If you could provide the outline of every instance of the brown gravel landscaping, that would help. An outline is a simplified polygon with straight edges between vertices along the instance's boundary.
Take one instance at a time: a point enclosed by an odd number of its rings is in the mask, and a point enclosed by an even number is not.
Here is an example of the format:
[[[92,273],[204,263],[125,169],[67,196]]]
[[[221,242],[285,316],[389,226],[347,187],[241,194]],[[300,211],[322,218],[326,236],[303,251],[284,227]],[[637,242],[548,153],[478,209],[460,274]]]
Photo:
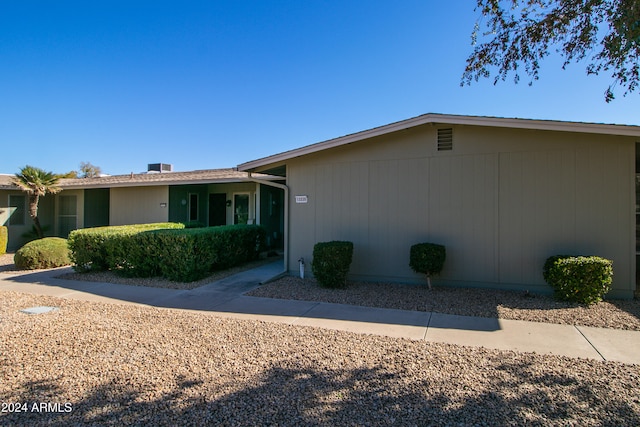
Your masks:
[[[302,279],[295,277],[286,277],[262,286],[246,294],[263,297],[349,304],[383,308],[424,311],[431,311],[448,314],[497,318],[631,330],[640,330],[640,303],[639,299],[629,300],[609,300],[587,307],[559,301],[550,296],[538,295],[521,292],[471,288],[456,288],[434,287],[431,291],[425,286],[357,282],[351,283],[344,289],[328,289],[320,287],[313,279]]]
[[[348,304],[374,307],[436,312],[450,314],[542,322],[640,331],[640,300],[607,300],[588,307],[558,301],[550,296],[539,295],[520,292],[485,289],[435,287],[431,291],[424,286],[400,285],[396,284],[352,282],[346,289],[328,289],[318,286],[315,280],[285,277],[264,285],[246,294],[251,296]],[[143,279],[133,278],[124,278],[110,272],[84,273],[67,273],[60,277],[69,279],[179,289],[193,289],[243,270],[256,267],[278,258],[264,258],[239,267],[215,273],[200,281],[187,283],[175,282],[160,278]],[[0,255],[0,271],[13,269],[13,254]]]
[[[2,291],[0,301],[0,425],[225,425],[335,426],[440,425],[589,425],[640,426],[640,366],[609,362],[450,345],[256,321],[225,319],[210,314],[132,305],[105,304]],[[605,302],[589,308],[562,305],[551,298],[520,293],[472,289],[455,289],[352,282],[346,290],[323,290],[312,280],[287,277],[255,289],[251,294],[265,297],[301,299],[414,310],[430,310],[460,314],[580,324],[591,320],[599,326],[636,329],[640,318],[637,301]],[[57,307],[55,311],[37,315],[22,313],[22,309],[39,306]],[[0,271],[12,268],[8,256],[0,256]],[[146,286],[158,285],[146,280],[135,284]]]
[[[141,306],[97,303],[2,291],[0,302],[0,425],[215,425],[346,426],[427,425],[599,425],[640,426],[640,366],[565,357],[474,348],[256,321],[225,319],[210,314]],[[435,288],[431,291],[422,286],[363,283],[351,283],[347,289],[331,290],[321,288],[312,280],[287,277],[254,289],[253,295],[471,315],[543,321],[640,330],[638,301],[609,301],[588,308],[563,304],[548,297],[493,290]],[[102,272],[102,276],[80,275],[79,279],[121,282],[118,276]],[[24,314],[21,309],[47,305],[58,309],[45,314]],[[0,271],[12,269],[9,255],[0,256]],[[129,284],[158,286],[154,279]]]
[[[92,303],[4,291],[0,293],[0,396],[0,425],[211,425],[352,426],[419,425],[593,425],[640,426],[640,367],[634,365],[447,345],[272,323],[226,319],[207,314],[132,305]],[[24,314],[18,310],[35,306],[56,306],[58,311],[37,315]]]

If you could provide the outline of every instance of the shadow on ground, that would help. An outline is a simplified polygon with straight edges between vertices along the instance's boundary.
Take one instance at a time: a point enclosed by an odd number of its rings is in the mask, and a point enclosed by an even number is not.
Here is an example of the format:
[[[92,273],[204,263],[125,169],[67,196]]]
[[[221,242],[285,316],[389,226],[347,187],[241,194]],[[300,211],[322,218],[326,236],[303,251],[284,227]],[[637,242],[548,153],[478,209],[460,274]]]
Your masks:
[[[482,384],[469,383],[455,375],[413,377],[408,373],[390,372],[381,367],[334,370],[319,370],[307,367],[291,368],[272,367],[248,384],[224,383],[208,383],[203,380],[176,376],[173,387],[161,393],[155,393],[153,384],[132,385],[126,378],[115,379],[94,388],[81,388],[73,391],[83,396],[76,399],[68,397],[69,389],[63,390],[57,386],[62,378],[22,384],[21,388],[1,396],[3,402],[51,402],[70,403],[71,411],[59,413],[44,412],[0,413],[0,425],[54,426],[83,425],[241,425],[325,426],[346,425],[572,425],[640,425],[638,402],[629,401],[629,396],[616,396],[599,382],[606,378],[580,378],[565,374],[536,370],[527,363],[510,360],[499,364]]]

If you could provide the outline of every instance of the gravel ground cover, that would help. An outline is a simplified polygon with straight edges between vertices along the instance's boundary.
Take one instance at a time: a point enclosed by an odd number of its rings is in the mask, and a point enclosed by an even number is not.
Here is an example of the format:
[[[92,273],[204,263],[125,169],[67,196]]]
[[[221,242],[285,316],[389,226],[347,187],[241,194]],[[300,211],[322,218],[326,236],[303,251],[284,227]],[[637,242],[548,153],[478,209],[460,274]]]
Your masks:
[[[609,300],[587,307],[576,304],[557,301],[553,297],[520,292],[483,289],[434,287],[431,291],[425,286],[404,285],[385,283],[370,283],[358,282],[350,283],[346,289],[328,289],[320,287],[315,280],[295,277],[286,277],[264,285],[246,294],[252,296],[349,304],[386,308],[421,311],[431,311],[448,314],[497,318],[631,330],[640,330],[640,301],[636,299],[632,300]]]
[[[553,297],[520,292],[462,288],[435,288],[429,291],[425,286],[397,285],[399,284],[353,282],[345,289],[326,289],[318,286],[316,280],[285,277],[264,285],[246,294],[252,296],[348,304],[374,307],[436,312],[450,314],[485,317],[631,330],[640,330],[640,300],[608,300],[588,307],[557,301]],[[110,272],[88,273],[71,273],[60,276],[68,279],[181,289],[193,289],[245,269],[256,267],[266,262],[273,262],[275,258],[266,258],[242,266],[216,273],[203,280],[189,283],[173,282],[159,278],[144,279],[120,277]],[[0,255],[0,271],[13,268],[13,254]]]
[[[60,426],[81,425],[277,425],[284,426],[489,425],[640,426],[640,366],[616,363],[456,346],[272,323],[226,319],[208,314],[130,305],[93,303],[3,291],[0,297],[0,425]],[[35,306],[56,306],[58,311],[30,316],[18,310]]]
[[[61,278],[73,280],[98,282],[115,283],[138,286],[149,286],[154,287],[187,290],[193,289],[224,278],[244,270],[254,268],[274,261],[278,259],[277,257],[264,257],[264,258],[246,263],[241,266],[215,272],[203,279],[191,282],[175,282],[162,277],[144,278],[130,278],[119,276],[111,272],[107,271],[83,273],[68,273],[58,276]],[[4,254],[0,256],[0,272],[5,271],[15,271],[15,265],[13,261],[14,254]]]
[[[6,271],[15,270],[15,267],[13,259],[15,254],[13,253],[6,253],[0,255],[0,272],[2,271]]]

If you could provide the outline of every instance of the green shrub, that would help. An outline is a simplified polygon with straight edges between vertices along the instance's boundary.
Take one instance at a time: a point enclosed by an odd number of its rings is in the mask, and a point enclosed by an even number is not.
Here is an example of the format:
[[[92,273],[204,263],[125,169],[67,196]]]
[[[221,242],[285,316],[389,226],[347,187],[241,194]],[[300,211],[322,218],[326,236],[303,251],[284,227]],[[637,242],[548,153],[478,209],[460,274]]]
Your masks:
[[[446,250],[443,245],[431,243],[420,243],[412,246],[410,250],[410,259],[409,266],[416,272],[426,274],[429,288],[431,290],[431,276],[437,275],[442,271],[446,257]]]
[[[612,283],[613,269],[611,260],[606,259],[595,256],[577,256],[557,255],[548,258],[544,264],[543,273],[544,280],[554,288],[555,296],[559,299],[588,305],[599,302],[610,289]]]
[[[165,223],[156,228],[148,226],[105,227],[98,229],[77,230],[70,237],[76,271],[101,270],[111,270],[119,274],[130,277],[146,277],[161,276],[176,281],[195,281],[207,276],[212,271],[231,267],[258,257],[263,248],[266,234],[264,228],[258,225],[237,225],[214,227],[182,229],[183,224],[174,224],[168,228]]]
[[[210,272],[229,268],[257,258],[260,252],[264,249],[266,232],[263,226],[257,225],[231,225],[181,230],[166,230],[154,232],[154,238],[159,242],[157,251],[162,276],[175,281],[194,281],[206,277]]]
[[[153,230],[164,229],[183,228],[184,224],[172,223],[151,223],[133,225],[100,227],[74,230],[69,234],[69,246],[71,250],[71,259],[74,265],[74,269],[79,272],[94,271],[103,271],[112,268],[120,268],[127,270],[128,264],[124,261],[123,254],[127,251],[121,247],[127,244],[130,236]]]
[[[71,264],[70,253],[66,239],[55,237],[49,237],[29,242],[20,248],[14,255],[14,261],[17,269],[24,270],[42,269],[59,267]]]
[[[5,254],[6,252],[8,241],[8,228],[5,226],[0,226],[0,254]]]
[[[319,242],[314,245],[312,267],[312,271],[319,284],[322,286],[332,288],[345,287],[347,276],[352,259],[353,253],[353,243],[346,241],[332,241],[328,242]]]

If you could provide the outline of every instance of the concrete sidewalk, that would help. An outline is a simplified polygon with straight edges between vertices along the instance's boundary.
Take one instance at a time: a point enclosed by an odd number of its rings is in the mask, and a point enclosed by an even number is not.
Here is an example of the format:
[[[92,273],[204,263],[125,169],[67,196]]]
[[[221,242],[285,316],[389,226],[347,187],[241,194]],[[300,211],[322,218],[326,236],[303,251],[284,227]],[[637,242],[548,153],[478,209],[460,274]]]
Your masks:
[[[55,277],[71,270],[65,269],[46,270],[33,273],[15,272],[0,272],[0,291],[15,291],[81,300],[114,303],[137,304],[166,308],[204,311],[221,316],[342,330],[352,332],[515,351],[530,352],[640,364],[640,332],[577,326],[451,315],[432,312],[422,312],[375,308],[328,303],[250,297],[243,294],[278,274],[282,268],[282,262],[277,262],[243,272],[193,290],[179,290],[66,280]]]

